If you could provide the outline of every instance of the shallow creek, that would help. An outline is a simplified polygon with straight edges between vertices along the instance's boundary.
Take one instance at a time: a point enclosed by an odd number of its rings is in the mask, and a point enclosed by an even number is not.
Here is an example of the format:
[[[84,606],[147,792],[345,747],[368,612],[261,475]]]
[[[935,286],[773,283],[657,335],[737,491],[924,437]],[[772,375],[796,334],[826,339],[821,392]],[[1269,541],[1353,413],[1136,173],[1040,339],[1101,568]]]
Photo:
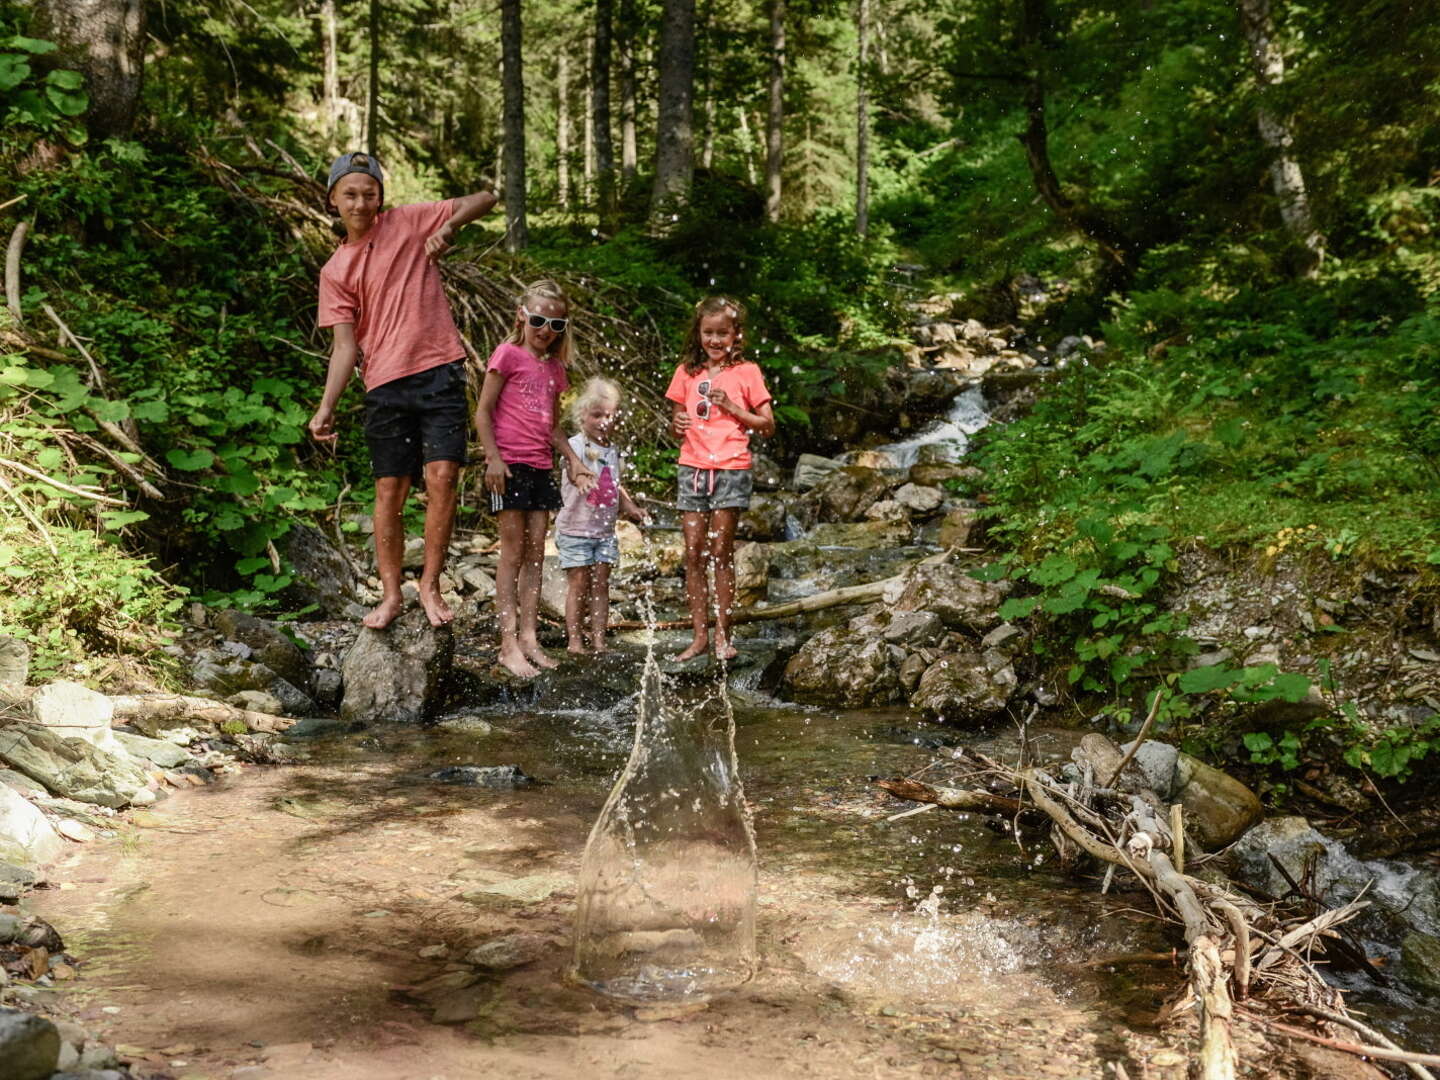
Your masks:
[[[1124,1061],[1132,1076],[1182,1077],[1187,1056],[1179,1034],[1155,1029],[1155,1014],[1180,973],[1156,966],[1085,967],[1095,957],[1165,948],[1137,898],[1072,887],[984,820],[937,810],[886,821],[907,807],[874,788],[867,776],[904,774],[927,765],[935,754],[912,741],[944,732],[897,713],[747,707],[738,714],[738,751],[761,850],[760,971],[748,986],[697,1011],[636,1012],[567,982],[575,875],[589,827],[628,751],[634,700],[577,709],[547,699],[543,686],[534,703],[485,711],[491,733],[394,727],[308,741],[308,764],[256,770],[167,800],[119,838],[84,848],[53,876],[62,887],[36,895],[38,912],[58,926],[83,964],[56,1004],[154,1068],[176,1077],[459,1078],[498,1068],[515,1077],[604,1076],[650,1077],[1101,1076],[1108,1061]],[[444,1023],[413,993],[482,942],[515,931],[542,936],[550,945],[533,964],[485,977]],[[515,763],[544,783],[514,792],[458,787],[425,778],[442,765]],[[1073,735],[1052,733],[1043,747],[1064,754]],[[623,652],[589,664],[635,665]],[[1002,756],[1010,748],[993,739],[976,744]]]

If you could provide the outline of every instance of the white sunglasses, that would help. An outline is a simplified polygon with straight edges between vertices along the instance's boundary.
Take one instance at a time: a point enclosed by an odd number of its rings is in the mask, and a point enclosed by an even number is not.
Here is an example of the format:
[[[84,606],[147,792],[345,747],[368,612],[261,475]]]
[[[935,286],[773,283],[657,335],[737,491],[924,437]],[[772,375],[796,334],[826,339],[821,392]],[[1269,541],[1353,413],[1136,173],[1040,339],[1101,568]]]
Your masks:
[[[547,317],[542,314],[531,313],[523,304],[520,309],[530,327],[538,330],[548,324],[550,330],[557,335],[565,332],[568,325],[568,318],[555,318]]]

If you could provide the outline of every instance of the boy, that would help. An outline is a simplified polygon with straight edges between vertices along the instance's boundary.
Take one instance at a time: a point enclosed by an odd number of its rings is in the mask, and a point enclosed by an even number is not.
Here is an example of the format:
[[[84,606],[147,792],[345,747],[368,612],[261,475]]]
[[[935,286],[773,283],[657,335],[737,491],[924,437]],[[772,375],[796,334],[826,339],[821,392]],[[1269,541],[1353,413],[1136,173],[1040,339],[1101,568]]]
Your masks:
[[[329,172],[326,203],[336,209],[346,238],[320,271],[318,326],[334,328],[334,341],[322,400],[308,428],[321,444],[335,443],[334,409],[359,359],[365,388],[365,432],[376,482],[374,537],[383,595],[379,604],[362,619],[367,627],[384,630],[400,613],[404,535],[401,512],[413,479],[422,476],[427,494],[424,562],[418,592],[430,624],[439,627],[455,617],[440,595],[439,583],[453,526],[459,469],[466,461],[467,415],[464,350],[434,263],[449,250],[459,229],[492,209],[497,199],[488,191],[440,202],[406,205],[383,211],[383,176],[378,160],[354,151],[337,157]]]

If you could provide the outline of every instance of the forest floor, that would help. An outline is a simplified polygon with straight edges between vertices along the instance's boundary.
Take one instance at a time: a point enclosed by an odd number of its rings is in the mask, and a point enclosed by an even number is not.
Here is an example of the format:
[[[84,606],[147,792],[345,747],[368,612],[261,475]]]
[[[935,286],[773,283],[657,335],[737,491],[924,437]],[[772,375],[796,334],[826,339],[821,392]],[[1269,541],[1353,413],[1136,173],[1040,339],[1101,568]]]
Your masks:
[[[594,741],[581,718],[513,715],[481,742],[413,729],[351,735],[316,745],[310,764],[250,769],[142,812],[120,838],[80,847],[33,899],[35,910],[61,930],[81,967],[46,1006],[116,1045],[139,1077],[449,1080],[485,1074],[531,1077],[1103,1077],[1121,1062],[1130,1076],[1164,1080],[1185,1076],[1191,1024],[1157,1027],[1157,1011],[1180,982],[1178,969],[1101,970],[1085,959],[1163,944],[1154,925],[1133,913],[1142,900],[1062,887],[983,823],[938,811],[884,824],[900,808],[866,781],[866,771],[921,768],[933,753],[897,740],[876,741],[877,714],[808,715],[793,709],[743,718],[738,743],[761,848],[760,972],[742,991],[700,1007],[635,1010],[567,981],[575,879],[589,827],[624,750],[623,726]],[[537,960],[446,993],[425,984],[441,975],[466,983],[465,953],[480,943],[519,932],[540,952]],[[510,793],[444,785],[425,778],[438,765],[477,760],[517,762],[546,783]],[[939,911],[916,911],[915,898],[947,885]],[[950,856],[938,883],[914,875],[944,863]]]

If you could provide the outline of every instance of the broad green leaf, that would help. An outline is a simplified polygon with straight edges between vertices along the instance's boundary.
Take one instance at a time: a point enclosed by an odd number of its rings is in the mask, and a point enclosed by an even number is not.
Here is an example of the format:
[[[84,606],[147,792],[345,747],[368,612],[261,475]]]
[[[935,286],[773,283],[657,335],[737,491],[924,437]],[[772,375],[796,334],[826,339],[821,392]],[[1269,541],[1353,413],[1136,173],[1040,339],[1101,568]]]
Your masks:
[[[137,420],[160,423],[165,422],[169,417],[169,407],[164,402],[156,400],[136,402],[131,406],[131,415]]]
[[[30,74],[31,69],[24,57],[13,54],[0,54],[0,92],[8,92],[22,83]]]
[[[1205,693],[1229,687],[1240,678],[1240,672],[1227,668],[1222,663],[1194,668],[1180,675],[1177,685],[1183,693]]]
[[[1243,737],[1244,746],[1253,753],[1263,753],[1273,747],[1273,738],[1266,732],[1248,732]]]
[[[47,84],[63,90],[73,91],[82,89],[84,85],[84,78],[78,71],[58,69],[50,71],[46,78]]]
[[[97,397],[91,406],[92,414],[99,420],[110,423],[119,423],[131,417],[131,408],[125,400],[111,400]]]
[[[270,565],[269,557],[246,557],[236,561],[235,570],[242,575],[250,575]]]
[[[58,48],[56,43],[46,40],[27,37],[20,35],[15,35],[4,42],[4,47],[21,50],[36,55],[41,55],[53,52]]]
[[[51,104],[61,115],[73,117],[83,114],[88,106],[88,97],[85,93],[61,89],[54,86],[46,86],[46,95]]]
[[[166,459],[170,465],[183,471],[199,471],[210,467],[214,461],[214,455],[210,450],[203,448],[188,451],[176,448],[167,452]]]
[[[49,471],[57,468],[64,463],[65,457],[62,451],[55,447],[48,447],[36,453],[35,460],[36,466],[42,470]]]
[[[1042,598],[1038,596],[1006,599],[999,607],[998,612],[1001,619],[1008,621],[1012,619],[1025,618],[1031,614]]]
[[[107,511],[100,515],[102,524],[106,529],[115,530],[121,529],[129,525],[148,519],[150,515],[143,511]]]

